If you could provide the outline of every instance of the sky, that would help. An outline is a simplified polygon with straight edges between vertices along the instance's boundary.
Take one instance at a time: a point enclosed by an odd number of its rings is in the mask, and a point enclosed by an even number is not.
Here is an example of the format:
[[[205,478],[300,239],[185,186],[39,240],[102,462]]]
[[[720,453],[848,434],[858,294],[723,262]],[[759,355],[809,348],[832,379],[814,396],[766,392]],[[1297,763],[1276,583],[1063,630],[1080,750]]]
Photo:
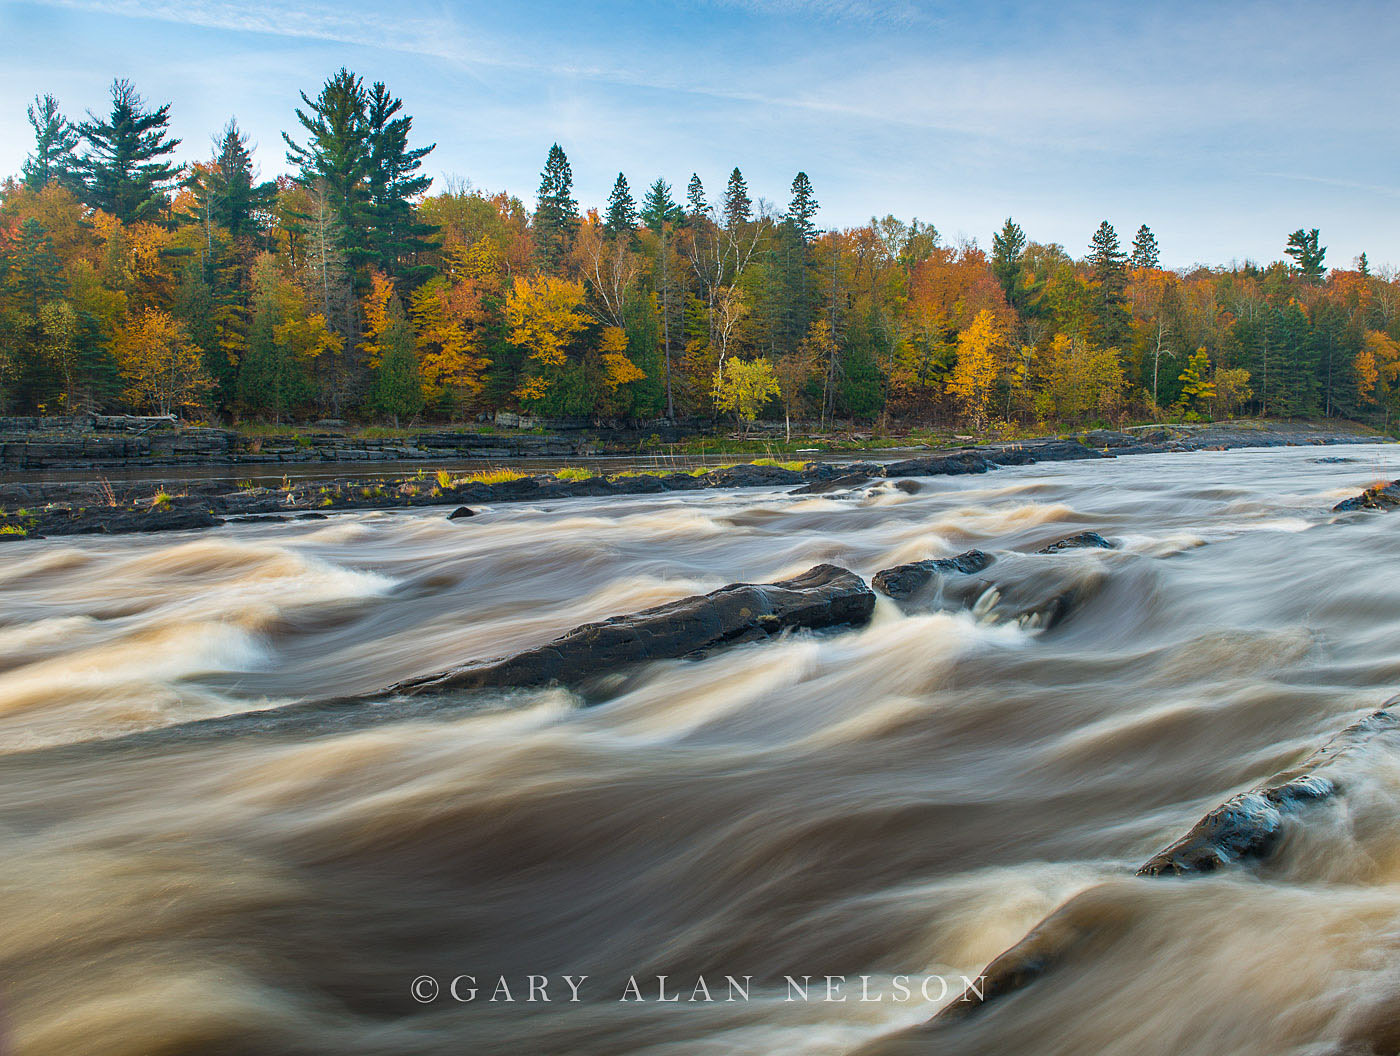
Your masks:
[[[170,102],[182,161],[209,156],[212,136],[232,115],[251,134],[264,178],[287,170],[281,132],[294,128],[293,108],[341,65],[388,86],[414,118],[414,143],[437,143],[425,171],[488,191],[507,190],[532,204],[546,152],[555,140],[567,151],[582,206],[602,206],[620,169],[638,195],[658,175],[675,185],[678,199],[693,171],[716,197],[732,167],[742,168],[752,193],[784,208],[794,173],[807,171],[820,203],[819,226],[849,227],[886,214],[933,223],[947,242],[975,238],[984,248],[1008,214],[1037,242],[1058,242],[1078,258],[1101,219],[1113,223],[1125,245],[1141,223],[1154,229],[1167,267],[1280,259],[1288,231],[1318,226],[1330,266],[1346,267],[1363,250],[1374,265],[1400,264],[1400,152],[1395,100],[1400,83],[1400,6],[1382,2],[1057,2],[869,0],[598,0],[591,3],[443,0],[397,5],[352,0],[243,4],[225,0],[0,0],[0,174],[17,172],[32,143],[24,108],[36,93],[54,93],[70,116],[103,109],[111,79],[128,76],[152,103]]]

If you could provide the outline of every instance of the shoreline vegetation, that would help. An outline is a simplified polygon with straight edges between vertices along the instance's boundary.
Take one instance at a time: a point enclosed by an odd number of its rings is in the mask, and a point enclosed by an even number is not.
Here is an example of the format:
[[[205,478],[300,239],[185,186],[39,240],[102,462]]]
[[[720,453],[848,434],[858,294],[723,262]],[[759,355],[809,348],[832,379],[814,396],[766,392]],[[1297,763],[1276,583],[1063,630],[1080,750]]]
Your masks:
[[[799,171],[777,207],[751,190],[739,166],[708,191],[697,172],[675,186],[650,173],[634,186],[619,172],[605,204],[580,205],[569,159],[558,143],[548,149],[532,209],[521,196],[452,179],[435,186],[422,168],[436,145],[417,143],[411,113],[386,85],[342,68],[288,104],[284,154],[255,158],[251,141],[230,118],[205,158],[178,164],[171,103],[148,103],[129,80],[113,81],[107,102],[72,121],[52,95],[39,94],[27,111],[35,140],[21,173],[0,184],[0,413],[46,416],[123,412],[170,415],[210,428],[232,425],[275,443],[286,422],[338,421],[396,436],[402,426],[445,428],[505,416],[594,423],[729,422],[744,435],[761,419],[892,433],[911,428],[1009,438],[1137,422],[1223,420],[1242,415],[1367,421],[1388,430],[1400,405],[1400,276],[1360,257],[1331,269],[1317,228],[1280,233],[1280,260],[1169,270],[1146,222],[1127,240],[1105,219],[1077,256],[1007,219],[984,248],[972,239],[947,243],[933,224],[872,213],[868,223],[821,228],[817,187]],[[284,173],[262,181],[260,163]]]
[[[1261,447],[1374,443],[1387,438],[1356,431],[1332,431],[1309,425],[1249,422],[1249,428],[1222,426],[1190,429],[1155,426],[1132,433],[1097,429],[1067,437],[1043,437],[929,451],[883,461],[835,461],[774,457],[680,468],[612,470],[573,465],[551,472],[529,472],[505,465],[463,471],[422,467],[407,477],[345,477],[292,480],[285,476],[278,487],[214,480],[193,480],[172,484],[139,483],[119,487],[106,480],[80,483],[0,482],[0,542],[73,535],[194,530],[229,524],[324,519],[333,513],[361,510],[452,506],[452,520],[476,516],[475,505],[696,491],[710,488],[789,487],[801,494],[819,494],[887,483],[908,490],[918,490],[913,478],[980,473],[1039,462],[1112,458],[1137,454]]]

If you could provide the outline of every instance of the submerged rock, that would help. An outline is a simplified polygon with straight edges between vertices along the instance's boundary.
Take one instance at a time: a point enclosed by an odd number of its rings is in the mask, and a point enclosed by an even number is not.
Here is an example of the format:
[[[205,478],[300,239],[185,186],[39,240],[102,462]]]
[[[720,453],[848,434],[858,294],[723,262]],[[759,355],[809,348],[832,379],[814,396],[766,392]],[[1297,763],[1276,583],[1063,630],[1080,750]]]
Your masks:
[[[970,574],[982,571],[993,562],[992,556],[979,550],[971,550],[951,558],[928,560],[904,564],[877,572],[871,581],[875,589],[894,599],[902,599],[910,596],[928,583],[937,575],[952,573]]]
[[[1231,798],[1201,819],[1185,836],[1151,858],[1138,871],[1139,876],[1184,875],[1211,872],[1224,865],[1266,857],[1276,844],[1286,817],[1337,792],[1342,785],[1335,772],[1336,763],[1378,735],[1400,729],[1400,716],[1390,709],[1398,697],[1356,723],[1351,724],[1295,768],[1278,776],[1273,782]]]
[[[1050,554],[1072,549],[1090,548],[1115,549],[1117,545],[1095,531],[1086,531],[1060,540],[1035,551],[1039,554]]]
[[[1137,877],[1202,875],[1228,865],[1267,858],[1281,840],[1287,819],[1342,792],[1347,774],[1342,764],[1377,737],[1400,731],[1400,715],[1391,709],[1400,700],[1400,696],[1343,730],[1296,767],[1277,776],[1272,782],[1235,796],[1207,814],[1186,835],[1152,857],[1137,870]],[[1090,889],[1054,911],[1017,943],[990,962],[981,974],[981,983],[939,1011],[928,1026],[966,1018],[996,999],[1017,991],[1054,968],[1083,943],[1097,925],[1085,925],[1096,917],[1083,911],[1097,889]]]
[[[381,696],[422,694],[441,690],[498,687],[531,687],[556,683],[570,685],[628,663],[679,658],[714,647],[764,639],[789,629],[812,629],[865,624],[873,611],[876,596],[860,577],[845,569],[823,563],[792,579],[766,584],[732,584],[702,596],[693,596],[637,613],[580,626],[546,645],[505,658],[469,664],[439,674],[405,681],[386,690]]]
[[[475,516],[474,511],[465,506],[461,506],[448,515],[448,520],[455,520],[469,518]]]

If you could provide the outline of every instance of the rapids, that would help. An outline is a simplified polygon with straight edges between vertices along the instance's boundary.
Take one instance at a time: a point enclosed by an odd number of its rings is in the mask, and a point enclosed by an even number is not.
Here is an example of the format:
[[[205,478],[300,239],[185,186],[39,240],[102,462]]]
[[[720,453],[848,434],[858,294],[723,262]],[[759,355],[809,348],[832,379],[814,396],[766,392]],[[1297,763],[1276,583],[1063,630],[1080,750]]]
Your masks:
[[[1397,448],[1361,446],[1155,455],[1024,467],[816,497],[750,490],[497,506],[453,523],[438,509],[336,515],[327,521],[229,526],[201,533],[5,543],[0,556],[0,1048],[14,1056],[181,1054],[771,1054],[776,1053],[1309,1054],[1394,1051],[1400,1042],[1400,758],[1380,758],[1264,865],[1184,880],[1133,877],[1133,870],[1220,802],[1296,762],[1400,688],[1400,515],[1330,513],[1335,502],[1396,473]],[[606,675],[586,702],[561,689],[466,694],[427,715],[376,703],[315,728],[223,722],[214,736],[186,737],[191,721],[373,691],[401,680],[539,644],[577,625],[741,581],[770,582],[829,561],[861,574],[976,548],[994,555],[989,592],[920,608],[881,598],[868,627],[801,635]],[[948,996],[1050,912],[1074,899],[1097,937],[1066,966],[946,1033],[881,1040],[935,1013],[942,979]],[[1092,529],[1119,547],[1035,555],[1047,543]],[[1025,614],[1072,587],[1074,607],[1048,631]],[[416,1002],[409,986],[420,975],[439,981],[436,1000]],[[528,975],[547,977],[551,1001],[525,1002]],[[845,976],[844,1001],[816,998],[826,976]],[[812,1000],[795,1000],[785,975],[814,978]],[[476,1001],[453,1000],[451,979],[476,979]],[[747,998],[732,1000],[725,976],[753,977]],[[515,1002],[487,1001],[503,977]],[[588,976],[572,1003],[563,976]],[[635,977],[644,1000],[618,1001]],[[703,977],[715,1000],[690,1000]]]

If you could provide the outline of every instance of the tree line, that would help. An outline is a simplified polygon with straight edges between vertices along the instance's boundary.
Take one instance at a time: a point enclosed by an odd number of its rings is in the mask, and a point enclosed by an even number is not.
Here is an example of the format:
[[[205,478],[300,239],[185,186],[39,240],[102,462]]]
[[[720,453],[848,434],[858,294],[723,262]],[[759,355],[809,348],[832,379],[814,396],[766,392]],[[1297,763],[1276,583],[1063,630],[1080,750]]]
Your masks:
[[[637,193],[622,172],[602,208],[580,209],[567,156],[557,143],[548,150],[533,210],[518,197],[453,181],[433,189],[422,165],[435,146],[415,142],[412,118],[387,87],[341,69],[293,109],[293,129],[282,134],[290,175],[261,182],[247,135],[230,119],[205,160],[177,167],[169,104],[149,105],[128,80],[114,81],[106,109],[73,121],[48,94],[27,109],[35,144],[19,175],[0,184],[0,411],[54,414],[120,408],[236,420],[457,421],[500,410],[601,420],[734,416],[996,428],[1177,415],[1197,419],[1246,413],[1386,420],[1400,399],[1400,286],[1394,273],[1373,274],[1364,254],[1348,268],[1328,270],[1318,229],[1293,231],[1277,263],[1163,270],[1155,236],[1144,223],[1126,248],[1105,220],[1076,260],[1061,245],[1035,242],[1009,217],[984,250],[974,242],[945,243],[933,224],[887,216],[844,229],[819,229],[817,193],[805,172],[794,176],[783,209],[753,196],[739,167],[713,196],[693,174],[681,194],[659,176]]]

